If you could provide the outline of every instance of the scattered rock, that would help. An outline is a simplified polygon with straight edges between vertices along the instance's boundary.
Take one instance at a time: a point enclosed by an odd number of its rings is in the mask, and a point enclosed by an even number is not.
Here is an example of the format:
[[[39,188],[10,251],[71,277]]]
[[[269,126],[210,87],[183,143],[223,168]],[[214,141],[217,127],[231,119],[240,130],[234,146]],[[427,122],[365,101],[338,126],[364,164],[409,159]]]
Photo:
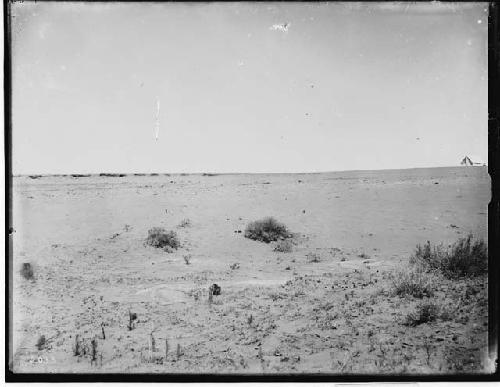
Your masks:
[[[220,295],[221,293],[221,287],[216,284],[212,284],[209,289],[213,295]]]

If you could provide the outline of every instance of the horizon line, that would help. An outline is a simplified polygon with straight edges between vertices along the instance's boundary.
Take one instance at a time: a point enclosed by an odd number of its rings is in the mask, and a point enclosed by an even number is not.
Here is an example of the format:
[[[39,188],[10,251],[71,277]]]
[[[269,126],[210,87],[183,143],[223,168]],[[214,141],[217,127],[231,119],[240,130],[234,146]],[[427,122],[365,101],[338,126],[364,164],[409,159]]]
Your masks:
[[[485,164],[483,165],[466,166],[460,165],[426,167],[391,168],[369,169],[336,170],[334,170],[307,172],[207,172],[209,171],[201,172],[83,172],[61,173],[34,173],[10,174],[11,177],[26,177],[35,176],[40,177],[61,176],[88,177],[92,176],[113,177],[138,176],[173,175],[203,175],[207,176],[224,175],[273,175],[314,174],[321,174],[347,172],[360,172],[383,171],[406,170],[428,169],[451,168],[484,167],[489,167]]]

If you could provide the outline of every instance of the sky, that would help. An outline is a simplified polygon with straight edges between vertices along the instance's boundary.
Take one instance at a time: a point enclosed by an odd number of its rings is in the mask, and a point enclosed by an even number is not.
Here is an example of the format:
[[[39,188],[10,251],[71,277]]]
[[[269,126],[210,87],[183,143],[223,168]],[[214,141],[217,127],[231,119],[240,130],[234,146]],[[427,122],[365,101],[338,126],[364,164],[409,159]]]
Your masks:
[[[487,4],[481,3],[127,3],[16,2],[12,4],[12,28],[13,174],[97,173],[102,172],[216,172],[223,173],[300,172],[454,166],[467,154],[487,161]]]

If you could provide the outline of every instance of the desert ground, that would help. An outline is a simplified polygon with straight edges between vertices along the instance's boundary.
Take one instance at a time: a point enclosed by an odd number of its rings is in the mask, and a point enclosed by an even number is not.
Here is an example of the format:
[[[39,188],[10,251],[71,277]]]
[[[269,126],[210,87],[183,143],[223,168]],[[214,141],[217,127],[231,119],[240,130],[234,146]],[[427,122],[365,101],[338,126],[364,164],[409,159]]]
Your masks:
[[[487,217],[490,188],[489,174],[484,166],[424,169],[296,174],[176,174],[109,176],[19,176],[13,178],[13,221],[11,367],[15,372],[120,373],[247,373],[406,374],[488,373],[492,371],[487,349],[488,319],[487,276],[457,279],[433,276],[433,296],[423,298],[393,294],[393,280],[411,268],[409,261],[417,244],[432,243],[447,246],[470,233],[487,241]],[[294,235],[292,252],[274,252],[276,242],[266,243],[244,238],[247,223],[269,216],[283,222]],[[160,227],[177,232],[182,245],[171,253],[144,243],[152,227]],[[430,300],[440,307],[440,318],[413,326],[404,325],[405,319],[421,302]],[[19,273],[23,262],[32,264],[33,279],[26,279]],[[222,289],[209,303],[208,287],[215,283]],[[138,317],[130,323],[130,313]]]

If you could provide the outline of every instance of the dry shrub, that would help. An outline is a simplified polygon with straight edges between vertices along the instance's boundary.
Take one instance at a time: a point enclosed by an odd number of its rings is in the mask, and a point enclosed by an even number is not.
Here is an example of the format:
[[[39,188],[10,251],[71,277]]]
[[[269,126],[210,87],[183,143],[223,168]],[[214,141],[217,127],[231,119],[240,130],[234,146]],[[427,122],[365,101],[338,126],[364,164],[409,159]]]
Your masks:
[[[20,271],[21,275],[21,276],[27,280],[33,280],[34,278],[34,271],[32,265],[29,263],[23,263]]]
[[[436,269],[442,272],[445,277],[450,278],[456,278],[481,275],[487,272],[488,260],[488,252],[486,244],[482,239],[473,241],[473,235],[470,234],[466,237],[460,239],[447,249],[444,249],[442,245],[432,247],[429,241],[423,246],[418,245],[415,253],[411,258],[411,262],[421,265],[429,269]]]
[[[151,246],[158,248],[162,248],[167,251],[171,251],[171,249],[176,249],[180,246],[180,242],[177,235],[174,231],[167,231],[163,228],[159,227],[154,227],[148,231],[148,237],[146,243]]]
[[[36,345],[36,346],[38,350],[42,350],[46,348],[47,341],[45,336],[43,335],[41,335],[38,339]]]
[[[450,252],[442,262],[442,269],[444,274],[449,277],[455,277],[474,276],[486,273],[488,264],[488,257],[487,246],[483,240],[479,240],[472,242],[473,237],[470,233],[466,238],[462,238],[453,245]]]
[[[284,239],[286,240],[281,240],[277,242],[276,246],[274,247],[274,251],[279,252],[288,253],[292,252],[293,248],[293,244],[292,243],[289,239]]]
[[[308,253],[306,256],[308,262],[311,263],[317,263],[321,261],[321,259],[319,255],[315,253]]]
[[[439,317],[439,313],[440,309],[438,305],[432,302],[425,302],[417,306],[416,311],[407,315],[404,325],[414,327],[418,325],[434,321]]]
[[[244,236],[250,239],[267,243],[274,241],[281,240],[288,238],[292,236],[285,225],[279,222],[275,219],[271,217],[266,217],[264,219],[252,222],[248,224],[245,230]]]
[[[433,295],[432,284],[433,277],[429,274],[420,268],[419,268],[408,271],[401,271],[395,275],[392,279],[393,292],[395,295],[402,296],[409,295],[417,298],[430,297]]]

